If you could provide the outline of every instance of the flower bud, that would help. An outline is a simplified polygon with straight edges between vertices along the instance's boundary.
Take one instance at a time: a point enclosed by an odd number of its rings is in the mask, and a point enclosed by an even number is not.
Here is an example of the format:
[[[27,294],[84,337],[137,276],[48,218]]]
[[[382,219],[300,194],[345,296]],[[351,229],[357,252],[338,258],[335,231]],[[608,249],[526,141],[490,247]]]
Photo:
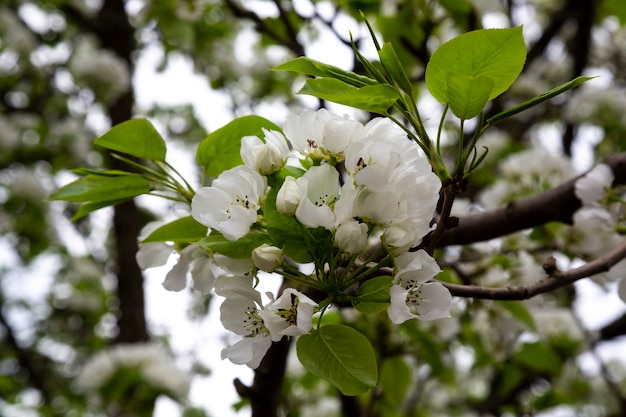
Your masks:
[[[289,150],[286,139],[280,132],[274,131],[270,131],[263,129],[265,136],[265,143],[255,136],[246,136],[242,138],[240,155],[246,166],[257,171],[262,175],[266,175],[279,170],[283,167],[289,154]]]
[[[390,254],[397,256],[408,251],[413,246],[419,242],[415,241],[418,239],[416,225],[408,219],[406,219],[401,221],[393,223],[386,228],[385,229],[381,238],[383,242]]]
[[[277,195],[276,204],[278,211],[285,214],[294,214],[303,196],[302,190],[294,177],[287,176]]]
[[[350,219],[339,226],[335,234],[335,244],[343,251],[352,254],[360,253],[366,247],[368,235],[368,226],[364,223],[360,223],[353,219]]]
[[[272,272],[281,264],[283,256],[283,252],[281,248],[264,244],[252,250],[252,259],[255,266],[259,269],[266,272]]]

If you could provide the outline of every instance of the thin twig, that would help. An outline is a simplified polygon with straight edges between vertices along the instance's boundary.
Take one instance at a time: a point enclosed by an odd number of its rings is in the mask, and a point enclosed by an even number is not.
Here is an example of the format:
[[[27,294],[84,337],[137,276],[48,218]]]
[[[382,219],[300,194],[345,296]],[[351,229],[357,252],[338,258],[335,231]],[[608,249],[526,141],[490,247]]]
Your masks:
[[[532,284],[497,288],[468,285],[461,285],[442,282],[445,287],[449,289],[452,295],[459,297],[498,300],[521,300],[528,299],[540,294],[546,293],[571,284],[581,279],[589,277],[608,270],[626,257],[626,239],[622,244],[606,254],[580,267],[563,272],[560,271],[552,264],[543,267],[550,276]]]

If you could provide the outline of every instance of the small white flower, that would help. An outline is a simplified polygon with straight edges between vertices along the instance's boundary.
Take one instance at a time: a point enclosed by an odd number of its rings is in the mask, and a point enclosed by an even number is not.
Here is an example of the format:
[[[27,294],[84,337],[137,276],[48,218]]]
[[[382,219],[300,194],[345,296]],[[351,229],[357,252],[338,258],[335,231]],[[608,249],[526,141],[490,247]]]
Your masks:
[[[264,244],[259,247],[255,248],[252,252],[252,260],[255,266],[259,269],[266,272],[273,272],[282,262],[283,256],[283,252],[280,248],[266,244]]]
[[[318,304],[305,295],[292,288],[286,288],[279,298],[267,304],[263,310],[258,312],[268,330],[273,341],[278,341],[284,336],[296,336],[309,333],[312,327],[312,316]]]
[[[368,227],[365,223],[361,223],[353,219],[349,219],[338,227],[335,233],[335,243],[339,249],[347,253],[352,254],[359,253],[364,250],[367,244],[368,236]]]
[[[575,182],[575,193],[584,206],[595,207],[600,207],[600,202],[605,196],[606,198],[607,190],[611,188],[614,179],[614,175],[610,167],[605,164],[599,164]]]
[[[336,169],[329,165],[326,164],[318,166],[313,166],[301,177],[295,180],[302,192],[303,196],[295,212],[296,217],[301,223],[310,228],[323,227],[331,231],[335,224],[335,219],[333,211],[334,204],[339,196],[339,175]]]
[[[269,332],[260,314],[262,310],[260,293],[252,288],[252,276],[235,276],[231,277],[221,277],[216,283],[216,294],[227,297],[220,307],[220,318],[225,328],[244,338],[233,345],[222,350],[222,359],[227,358],[236,364],[245,364],[254,369],[258,366],[270,347],[272,341],[269,336]]]
[[[325,109],[321,109],[317,111],[305,111],[299,115],[289,115],[285,123],[284,128],[285,134],[295,149],[314,159],[325,159],[333,157],[339,160],[343,160],[345,151],[352,142],[362,139],[364,135],[364,128],[361,123],[351,120],[347,116],[341,117]]]
[[[396,272],[394,277],[393,284],[390,289],[390,298],[391,304],[388,310],[388,316],[393,323],[398,324],[410,319],[415,318],[422,320],[435,320],[441,318],[450,317],[450,311],[452,300],[450,292],[439,282],[427,282],[441,271],[435,260],[422,249],[415,252],[408,252],[399,256],[394,259]]]
[[[249,232],[251,227],[257,220],[257,212],[265,195],[266,189],[266,179],[256,171],[244,166],[239,166],[223,172],[213,183],[211,187],[201,187],[191,202],[192,215],[197,221],[219,231],[229,240],[236,240],[244,236]]]
[[[250,168],[259,171],[263,176],[279,170],[284,166],[289,154],[289,148],[286,140],[282,133],[276,131],[263,129],[265,142],[255,136],[247,136],[242,138],[240,153],[245,165]]]
[[[268,334],[262,333],[255,337],[247,337],[240,340],[232,346],[223,349],[221,353],[221,358],[224,359],[228,358],[232,363],[240,365],[246,365],[252,369],[256,369],[260,364],[272,344],[272,341]]]

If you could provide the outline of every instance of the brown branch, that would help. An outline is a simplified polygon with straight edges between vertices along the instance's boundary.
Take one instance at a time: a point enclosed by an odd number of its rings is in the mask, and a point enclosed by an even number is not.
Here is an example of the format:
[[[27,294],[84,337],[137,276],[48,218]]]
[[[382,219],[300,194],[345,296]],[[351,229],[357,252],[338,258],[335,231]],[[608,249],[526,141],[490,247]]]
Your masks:
[[[554,221],[565,223],[571,223],[573,214],[581,207],[581,203],[574,193],[575,182],[582,176],[579,176],[557,187],[536,196],[511,202],[507,206],[460,218],[458,227],[446,231],[438,242],[439,247],[454,245],[463,245],[492,239]],[[615,177],[613,186],[626,184],[626,152],[608,157],[604,162],[611,167]]]
[[[295,37],[289,38],[291,39],[282,36],[276,31],[269,26],[266,22],[255,13],[242,7],[235,0],[224,0],[225,4],[235,17],[251,20],[255,25],[258,32],[263,33],[275,41],[280,45],[284,46],[293,52],[297,56],[304,56],[305,54],[304,47],[299,43]]]
[[[549,275],[548,277],[532,284],[499,288],[484,287],[469,285],[460,285],[448,283],[441,283],[455,296],[469,298],[500,300],[521,300],[528,299],[540,294],[546,293],[571,284],[578,280],[589,277],[608,270],[620,261],[626,258],[626,240],[622,244],[604,255],[580,267],[569,270],[565,272],[561,272],[557,269],[553,258],[549,258],[544,268]]]

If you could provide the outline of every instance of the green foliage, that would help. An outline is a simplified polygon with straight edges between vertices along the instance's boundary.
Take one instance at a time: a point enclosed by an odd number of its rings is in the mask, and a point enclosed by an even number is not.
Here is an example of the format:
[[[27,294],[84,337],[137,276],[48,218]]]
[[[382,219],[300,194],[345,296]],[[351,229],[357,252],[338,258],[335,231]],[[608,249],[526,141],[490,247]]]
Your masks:
[[[374,351],[369,341],[359,332],[347,326],[330,324],[321,327],[316,331],[299,337],[297,343],[297,354],[300,361],[307,370],[327,380],[337,387],[345,395],[352,396],[360,394],[375,386],[378,379],[378,373]]]
[[[197,241],[206,237],[207,233],[207,227],[199,223],[191,216],[186,216],[173,221],[162,226],[153,231],[150,235],[145,238],[141,243],[160,242],[169,242],[167,241],[184,243]]]
[[[274,130],[281,131],[281,129],[274,123],[262,117],[254,115],[249,115],[240,117],[209,134],[199,145],[196,154],[196,160],[200,166],[204,168],[205,175],[212,177],[217,177],[220,173],[243,163],[240,153],[241,138],[245,136],[254,136],[263,137],[262,129]]]
[[[338,67],[320,62],[307,57],[299,57],[277,66],[272,70],[279,71],[289,71],[306,75],[333,78],[356,87],[376,84],[376,81],[368,77],[344,70]]]
[[[468,76],[454,71],[450,71],[447,76],[447,81],[448,103],[453,113],[459,118],[463,120],[472,118],[481,113],[487,102],[494,85],[492,79],[485,75]]]
[[[397,101],[398,97],[396,90],[385,84],[369,85],[358,88],[337,79],[331,78],[319,78],[317,79],[309,79],[298,93],[303,94],[308,94],[325,100],[368,111],[381,114],[386,114],[388,109]]]
[[[518,76],[523,68],[526,56],[526,50],[521,27],[508,29],[489,29],[472,31],[459,36],[445,43],[433,53],[426,69],[426,85],[431,94],[440,102],[446,104],[451,104],[451,92],[449,88],[449,73],[455,73],[466,76],[466,78],[473,79],[483,76],[491,80],[493,84],[487,96],[490,101],[508,89]],[[478,81],[482,85],[476,90],[479,92],[488,87],[488,83],[484,81]],[[467,83],[458,83],[465,88],[471,88]],[[472,94],[466,93],[461,96],[471,96]],[[484,92],[476,95],[482,96]],[[457,87],[456,83],[452,86]]]
[[[352,302],[356,309],[363,313],[373,314],[385,311],[390,304],[389,297],[389,288],[392,283],[392,277],[388,276],[380,276],[366,281],[362,284],[360,286],[357,291],[357,296]]]
[[[265,243],[271,243],[267,235],[263,234],[249,234],[235,241],[229,240],[217,232],[213,232],[201,241],[200,245],[211,252],[217,252],[232,258],[239,259],[249,259],[253,250]]]
[[[166,151],[165,141],[150,122],[145,119],[133,119],[117,125],[95,140],[94,144],[116,152],[121,152],[134,157],[150,160],[161,161],[165,161]]]
[[[536,325],[533,316],[523,302],[519,301],[501,301],[500,305],[507,311],[516,319],[525,325],[531,330],[536,331]]]

